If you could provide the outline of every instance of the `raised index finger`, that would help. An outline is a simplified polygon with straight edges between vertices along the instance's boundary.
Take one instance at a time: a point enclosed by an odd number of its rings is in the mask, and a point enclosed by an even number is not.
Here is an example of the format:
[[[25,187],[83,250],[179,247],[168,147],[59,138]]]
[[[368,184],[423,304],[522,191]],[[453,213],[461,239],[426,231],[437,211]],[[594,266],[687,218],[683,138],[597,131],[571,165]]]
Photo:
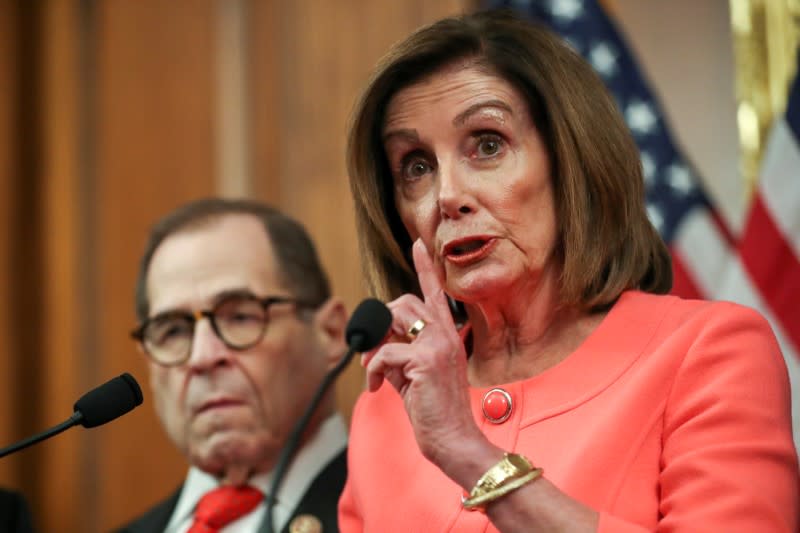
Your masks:
[[[438,277],[430,254],[422,240],[418,238],[414,243],[412,249],[412,255],[420,286],[425,303],[431,307],[440,316],[446,316],[451,318],[444,288]]]

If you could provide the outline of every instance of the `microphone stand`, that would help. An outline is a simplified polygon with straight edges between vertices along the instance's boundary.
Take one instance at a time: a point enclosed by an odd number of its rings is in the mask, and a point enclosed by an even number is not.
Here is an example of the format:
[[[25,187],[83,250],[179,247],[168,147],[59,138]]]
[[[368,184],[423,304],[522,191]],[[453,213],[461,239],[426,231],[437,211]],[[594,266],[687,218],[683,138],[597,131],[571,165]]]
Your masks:
[[[75,404],[73,414],[65,421],[41,433],[34,435],[0,450],[0,458],[60,433],[73,426],[79,424],[87,428],[92,428],[104,424],[121,416],[141,404],[143,399],[140,387],[133,376],[126,372],[85,393]]]
[[[354,333],[349,343],[348,350],[334,368],[326,375],[311,401],[305,412],[295,425],[282,450],[275,468],[273,478],[266,499],[266,519],[267,533],[274,533],[273,522],[273,509],[276,502],[276,496],[293,455],[296,451],[301,438],[310,420],[328,389],[338,375],[343,371],[365,339],[365,335],[361,333]]]
[[[77,410],[69,419],[40,433],[27,438],[4,448],[0,450],[0,458],[58,434],[80,423],[83,418],[83,414]]]

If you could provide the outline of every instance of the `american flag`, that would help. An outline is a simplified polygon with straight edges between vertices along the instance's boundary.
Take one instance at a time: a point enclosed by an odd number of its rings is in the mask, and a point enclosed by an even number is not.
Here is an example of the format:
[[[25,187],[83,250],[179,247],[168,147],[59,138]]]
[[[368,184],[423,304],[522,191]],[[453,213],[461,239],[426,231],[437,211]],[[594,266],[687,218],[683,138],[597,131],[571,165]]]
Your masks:
[[[800,296],[800,49],[798,49],[796,77],[790,89],[787,108],[784,116],[778,118],[772,126],[761,168],[759,184],[746,219],[746,223],[736,250],[728,259],[721,284],[714,296],[719,299],[732,300],[758,309],[770,322],[781,346],[792,384],[794,439],[800,450],[800,306],[797,301]]]
[[[694,167],[676,146],[662,110],[623,36],[596,0],[486,0],[484,8],[512,8],[549,27],[559,34],[594,67],[614,96],[639,147],[645,181],[648,216],[669,247],[672,255],[674,275],[673,293],[682,297],[731,300],[756,308],[769,320],[781,345],[792,382],[795,442],[800,447],[800,306],[795,302],[800,295],[800,99],[798,83],[794,84],[786,119],[777,122],[765,159],[759,188],[741,238],[737,239],[719,216]],[[728,176],[717,179],[737,179]]]

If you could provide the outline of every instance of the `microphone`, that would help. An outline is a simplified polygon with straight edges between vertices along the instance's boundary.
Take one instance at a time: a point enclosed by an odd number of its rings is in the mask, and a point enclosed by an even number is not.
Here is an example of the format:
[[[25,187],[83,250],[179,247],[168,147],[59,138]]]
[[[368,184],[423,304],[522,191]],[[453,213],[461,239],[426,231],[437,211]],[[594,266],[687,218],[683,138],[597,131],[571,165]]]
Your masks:
[[[73,415],[65,421],[49,429],[0,450],[0,458],[60,433],[73,426],[79,424],[87,428],[92,428],[107,423],[130,411],[142,403],[143,399],[141,390],[136,380],[127,372],[89,391],[75,402]]]
[[[270,488],[266,497],[266,519],[267,533],[274,533],[272,514],[273,508],[276,502],[276,495],[291,459],[295,453],[301,437],[315,411],[327,390],[334,380],[346,367],[356,352],[368,351],[378,345],[386,335],[391,325],[392,319],[391,313],[384,303],[374,298],[369,298],[362,301],[355,309],[346,327],[345,338],[348,345],[348,349],[337,364],[324,378],[303,415],[296,424],[283,447],[275,468]]]
[[[345,338],[350,349],[345,356],[349,359],[354,353],[367,351],[378,345],[383,339],[388,331],[392,321],[391,313],[384,303],[374,298],[369,298],[362,301],[355,310],[346,327]]]

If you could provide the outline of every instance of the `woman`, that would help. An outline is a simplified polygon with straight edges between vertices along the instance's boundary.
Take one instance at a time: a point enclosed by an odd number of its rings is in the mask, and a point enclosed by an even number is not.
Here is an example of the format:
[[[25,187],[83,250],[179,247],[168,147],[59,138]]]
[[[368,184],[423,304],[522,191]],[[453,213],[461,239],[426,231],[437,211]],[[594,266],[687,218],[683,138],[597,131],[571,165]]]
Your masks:
[[[753,311],[733,304],[688,301],[669,296],[671,269],[667,249],[646,217],[638,151],[603,84],[577,55],[547,32],[507,14],[494,12],[443,20],[414,34],[388,54],[356,108],[349,144],[350,173],[368,279],[376,295],[391,302],[393,336],[362,359],[369,384],[354,410],[349,451],[349,478],[339,506],[341,532],[540,531],[601,532],[684,531],[798,531],[798,464],[791,434],[789,386],[782,356],[767,323]]]

